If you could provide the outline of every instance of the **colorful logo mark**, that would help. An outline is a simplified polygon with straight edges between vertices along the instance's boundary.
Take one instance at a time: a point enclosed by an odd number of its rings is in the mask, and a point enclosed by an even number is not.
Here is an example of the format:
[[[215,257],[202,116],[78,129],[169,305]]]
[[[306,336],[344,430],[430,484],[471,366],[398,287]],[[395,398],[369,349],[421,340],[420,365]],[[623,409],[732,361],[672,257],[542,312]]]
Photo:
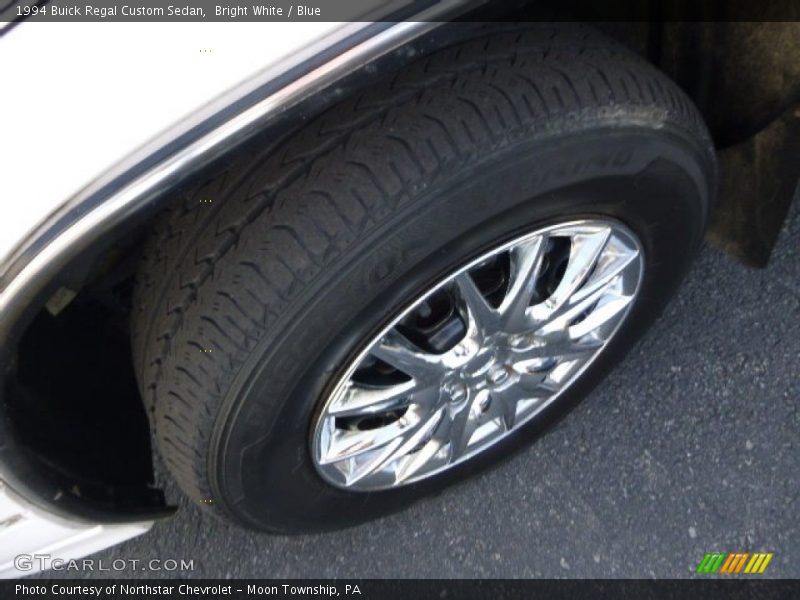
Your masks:
[[[773,553],[706,553],[703,559],[695,571],[699,574],[737,574],[741,573],[750,574],[762,574],[773,557]]]

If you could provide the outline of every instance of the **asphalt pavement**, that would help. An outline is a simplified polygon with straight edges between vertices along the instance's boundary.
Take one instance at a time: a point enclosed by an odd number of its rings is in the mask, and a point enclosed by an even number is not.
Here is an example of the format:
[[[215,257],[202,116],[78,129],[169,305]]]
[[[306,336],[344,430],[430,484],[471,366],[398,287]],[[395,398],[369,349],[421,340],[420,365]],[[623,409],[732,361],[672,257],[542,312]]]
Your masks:
[[[800,577],[800,220],[800,202],[796,201],[770,264],[765,270],[749,270],[712,248],[704,248],[680,292],[658,322],[609,378],[569,417],[543,439],[498,468],[385,519],[336,533],[297,537],[279,537],[253,533],[222,523],[197,509],[163,476],[169,499],[181,505],[174,519],[156,524],[149,533],[93,556],[109,564],[115,559],[194,559],[195,570],[169,574],[184,577],[318,577],[445,578],[482,577],[690,577],[706,552],[775,552],[765,575],[776,577]],[[156,576],[168,574],[131,570],[113,573],[60,573],[66,576]]]

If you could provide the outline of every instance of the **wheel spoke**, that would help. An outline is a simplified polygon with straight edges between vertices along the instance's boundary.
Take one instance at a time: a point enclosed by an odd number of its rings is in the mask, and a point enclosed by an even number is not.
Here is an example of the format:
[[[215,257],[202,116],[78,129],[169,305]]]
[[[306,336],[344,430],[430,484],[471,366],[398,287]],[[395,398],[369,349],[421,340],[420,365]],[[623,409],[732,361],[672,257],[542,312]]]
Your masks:
[[[443,410],[441,409],[408,430],[400,437],[387,446],[383,452],[378,453],[369,460],[358,466],[348,477],[348,483],[352,484],[384,468],[393,462],[406,456],[416,448],[432,437],[442,418]]]
[[[584,319],[580,322],[570,327],[570,333],[576,337],[581,337],[599,329],[608,323],[615,322],[624,312],[632,301],[632,297],[628,296],[618,296],[611,299],[605,299]]]
[[[524,390],[524,399],[545,399],[560,391],[560,386],[556,383],[548,380],[546,374],[539,373],[535,374],[532,373],[522,374],[517,385],[521,390]]]
[[[540,313],[537,325],[537,332],[546,335],[565,330],[570,327],[571,323],[583,314],[587,312],[615,287],[619,280],[619,276],[607,280],[602,286],[596,287],[588,294],[584,294],[574,302],[566,302],[556,309]],[[593,328],[584,328],[587,332]]]
[[[324,449],[320,461],[322,465],[341,461],[375,450],[393,442],[405,434],[418,423],[418,419],[407,418],[408,413],[396,421],[388,425],[374,429],[362,430],[346,430],[334,428],[328,444]]]
[[[328,409],[329,414],[333,416],[347,416],[373,414],[390,411],[403,407],[415,391],[420,391],[417,384],[414,380],[384,387],[366,387],[349,381],[347,387],[343,393],[336,397]]]
[[[532,308],[532,314],[535,320],[540,321],[552,319],[569,301],[572,296],[584,283],[594,268],[611,233],[610,229],[603,227],[591,232],[575,234],[572,238],[569,258],[566,269],[557,287],[547,299]]]
[[[575,292],[570,300],[571,304],[577,302],[590,295],[594,294],[600,290],[609,286],[615,279],[623,274],[634,262],[639,256],[638,250],[625,248],[611,252],[606,252],[597,262],[595,270],[591,276],[582,287]],[[607,244],[610,246],[614,243],[614,239]]]
[[[493,413],[501,417],[506,430],[510,430],[515,426],[517,409],[518,402],[525,397],[522,390],[517,386],[513,386],[502,390],[498,390],[491,393]]]
[[[544,235],[538,235],[510,249],[511,267],[510,279],[508,289],[499,309],[502,319],[503,329],[508,332],[524,329],[527,325],[526,313],[531,301],[535,287],[537,275],[540,269],[547,239]]]
[[[443,448],[444,444],[441,438],[437,436],[428,441],[422,448],[410,456],[403,464],[399,466],[394,477],[396,482],[403,482],[409,479],[424,467],[428,465],[429,461]]]
[[[365,478],[375,474],[380,468],[397,450],[403,443],[403,438],[396,438],[386,445],[361,454],[356,456],[350,457],[345,461],[345,474],[347,485],[354,485]]]
[[[413,378],[418,382],[428,381],[440,375],[446,369],[437,355],[425,353],[415,346],[405,337],[393,330],[386,334],[382,340],[369,352],[376,357]]]
[[[577,334],[574,338],[568,330],[558,330],[553,333],[540,338],[540,345],[521,352],[520,359],[514,366],[546,358],[555,358],[566,359],[579,358],[597,350],[603,345],[603,341],[595,339],[582,339]]]
[[[467,316],[469,322],[468,327],[474,328],[484,337],[496,331],[499,325],[499,314],[486,300],[480,291],[472,278],[466,271],[455,277],[455,282],[465,305]]]
[[[474,398],[470,397],[465,407],[454,415],[450,423],[449,435],[451,447],[450,458],[451,462],[457,459],[464,454],[471,438],[478,426],[480,417],[474,409],[476,404],[480,402],[484,397],[490,394],[485,390],[478,393]]]

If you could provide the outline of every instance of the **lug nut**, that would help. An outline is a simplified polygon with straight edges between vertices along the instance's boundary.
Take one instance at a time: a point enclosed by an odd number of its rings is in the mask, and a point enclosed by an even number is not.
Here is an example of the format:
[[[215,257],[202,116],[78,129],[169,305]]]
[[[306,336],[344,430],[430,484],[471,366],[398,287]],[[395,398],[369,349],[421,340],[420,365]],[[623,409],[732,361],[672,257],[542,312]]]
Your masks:
[[[513,335],[508,338],[510,346],[515,348],[519,348],[525,345],[527,341],[527,336],[523,335]]]
[[[507,371],[501,366],[494,366],[490,371],[488,375],[488,380],[491,384],[496,385],[506,380],[508,376]]]
[[[468,390],[465,384],[461,383],[457,383],[452,385],[448,387],[447,392],[450,397],[450,401],[455,404],[463,402],[466,398],[468,394]]]

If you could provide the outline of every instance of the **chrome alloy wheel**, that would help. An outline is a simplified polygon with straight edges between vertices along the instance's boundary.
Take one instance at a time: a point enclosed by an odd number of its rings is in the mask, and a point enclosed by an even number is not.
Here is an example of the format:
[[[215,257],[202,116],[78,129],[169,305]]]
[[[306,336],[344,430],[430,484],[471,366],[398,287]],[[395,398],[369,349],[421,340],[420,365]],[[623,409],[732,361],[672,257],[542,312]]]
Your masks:
[[[446,277],[407,308],[365,346],[333,387],[312,429],[311,451],[317,472],[329,483],[348,490],[365,491],[392,488],[431,476],[463,461],[499,441],[551,403],[582,373],[604,348],[626,316],[640,286],[645,266],[640,242],[630,230],[615,221],[594,219],[569,222],[528,233],[488,252]]]

